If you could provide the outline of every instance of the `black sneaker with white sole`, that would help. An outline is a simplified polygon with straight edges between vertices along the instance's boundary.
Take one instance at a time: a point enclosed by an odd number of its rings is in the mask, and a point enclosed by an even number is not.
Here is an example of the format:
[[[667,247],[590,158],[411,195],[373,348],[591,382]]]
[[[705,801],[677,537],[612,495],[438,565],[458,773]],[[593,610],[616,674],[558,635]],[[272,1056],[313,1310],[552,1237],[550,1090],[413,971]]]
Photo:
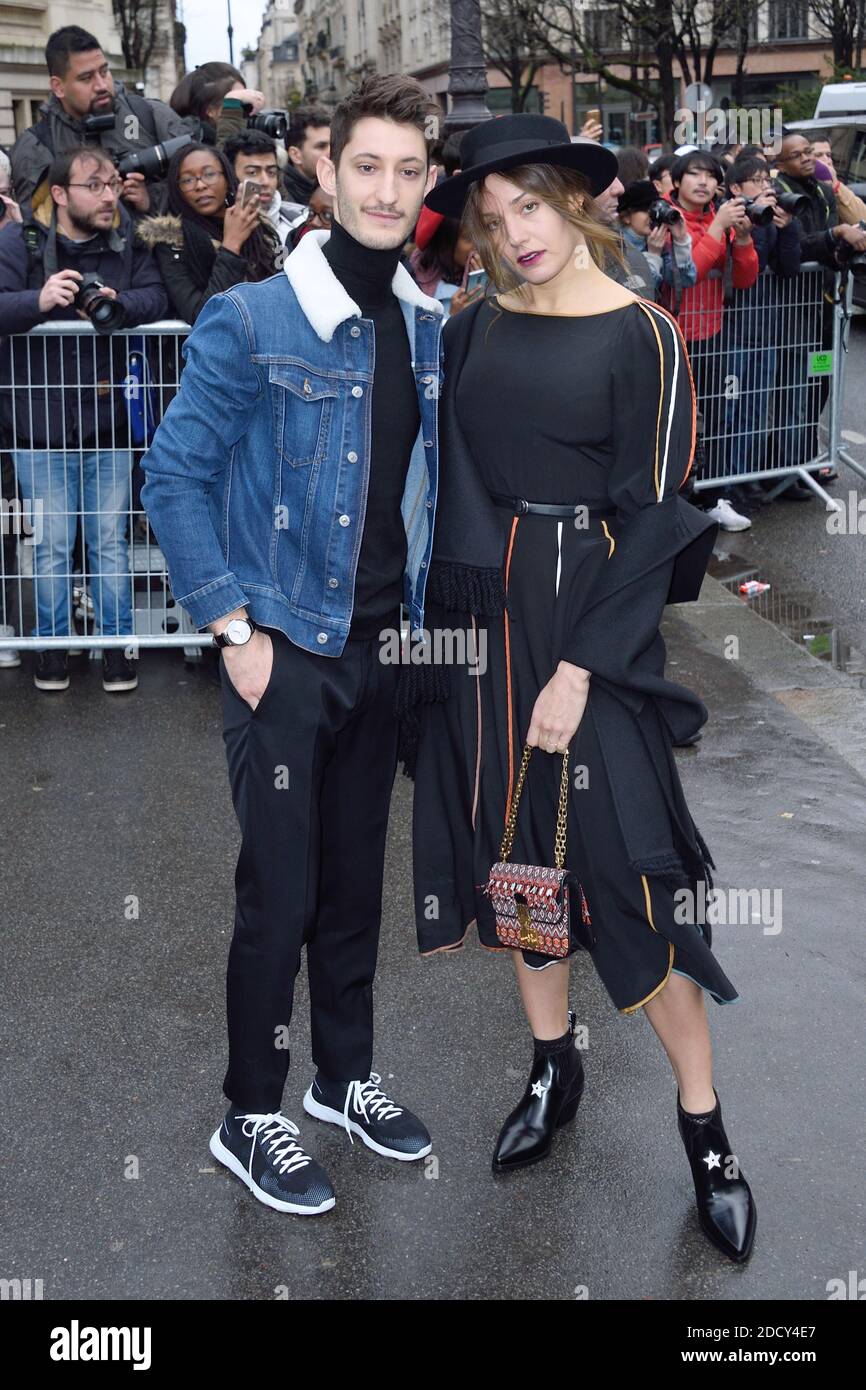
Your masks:
[[[103,677],[103,688],[106,692],[111,693],[130,691],[136,689],[138,682],[138,678],[134,662],[126,657],[123,649],[109,649],[104,652],[102,657]]]
[[[244,1182],[259,1201],[277,1210],[302,1215],[320,1214],[335,1206],[335,1193],[325,1172],[303,1149],[297,1141],[299,1128],[280,1113],[249,1113],[231,1107],[220,1127],[211,1137],[209,1148],[214,1157]]]
[[[317,1119],[344,1127],[350,1135],[357,1134],[369,1148],[382,1155],[404,1161],[418,1160],[432,1151],[431,1137],[421,1121],[411,1112],[394,1104],[380,1088],[380,1075],[372,1073],[367,1081],[333,1082],[318,1074],[302,1101],[305,1111]]]
[[[68,671],[67,652],[61,649],[48,649],[37,652],[34,676],[34,683],[37,689],[48,691],[58,691],[65,690],[69,687],[70,681]]]

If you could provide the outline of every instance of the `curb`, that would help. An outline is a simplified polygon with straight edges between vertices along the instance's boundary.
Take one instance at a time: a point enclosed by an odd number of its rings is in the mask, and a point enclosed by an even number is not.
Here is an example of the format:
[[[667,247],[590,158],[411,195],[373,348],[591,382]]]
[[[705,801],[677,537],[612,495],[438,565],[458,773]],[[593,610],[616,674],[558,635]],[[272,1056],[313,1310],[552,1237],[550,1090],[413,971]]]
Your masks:
[[[719,581],[706,574],[698,600],[667,610],[700,638],[702,647],[723,660],[733,660],[755,685],[800,719],[820,740],[834,750],[861,777],[866,781],[866,695],[858,677],[849,676],[817,659],[769,621],[760,616]]]

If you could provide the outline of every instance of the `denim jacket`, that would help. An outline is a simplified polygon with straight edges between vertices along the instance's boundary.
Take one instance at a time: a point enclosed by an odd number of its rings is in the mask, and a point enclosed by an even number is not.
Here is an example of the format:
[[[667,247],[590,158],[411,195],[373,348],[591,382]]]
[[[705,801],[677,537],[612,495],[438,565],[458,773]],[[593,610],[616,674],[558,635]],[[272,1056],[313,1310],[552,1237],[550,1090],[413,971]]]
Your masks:
[[[167,562],[173,593],[199,628],[244,605],[256,622],[280,629],[297,645],[324,655],[340,656],[351,624],[356,570],[362,537],[370,468],[372,387],[375,357],[374,328],[336,278],[320,248],[330,233],[310,230],[287,259],[281,273],[261,283],[241,283],[207,302],[183,348],[185,363],[178,394],[168,408],[143,463],[147,480],[141,495]],[[407,544],[404,596],[412,631],[423,628],[425,589],[431,554],[438,479],[437,405],[442,376],[442,305],[420,292],[406,269],[398,264],[391,286],[405,317],[422,422],[410,457],[402,505]]]

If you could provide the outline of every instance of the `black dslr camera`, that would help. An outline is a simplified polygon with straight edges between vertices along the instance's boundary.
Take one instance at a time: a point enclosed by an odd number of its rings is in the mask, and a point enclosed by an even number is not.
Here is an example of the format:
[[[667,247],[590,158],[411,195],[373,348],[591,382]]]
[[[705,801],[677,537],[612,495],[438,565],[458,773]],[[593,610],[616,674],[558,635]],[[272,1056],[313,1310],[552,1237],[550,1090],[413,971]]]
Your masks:
[[[744,208],[753,226],[767,226],[773,221],[774,209],[772,205],[766,204],[760,207],[755,206],[757,199],[743,195],[739,195],[742,199]],[[733,201],[733,197],[722,200],[722,204]]]
[[[288,112],[281,109],[262,110],[261,112],[247,117],[247,128],[261,131],[276,141],[285,143],[288,134],[289,122]]]
[[[105,282],[95,271],[84,275],[76,293],[76,304],[89,318],[97,332],[101,334],[108,334],[116,331],[123,327],[126,321],[126,315],[123,305],[117,300],[104,296],[100,291],[107,286]]]
[[[866,282],[866,253],[857,251],[845,242],[840,240],[835,247],[837,262],[843,272],[850,271],[855,280],[861,283]],[[861,219],[857,224],[861,230],[866,231],[866,223]]]
[[[665,199],[658,199],[651,204],[649,209],[650,219],[650,224],[653,229],[663,226],[669,227],[681,220],[681,212]]]

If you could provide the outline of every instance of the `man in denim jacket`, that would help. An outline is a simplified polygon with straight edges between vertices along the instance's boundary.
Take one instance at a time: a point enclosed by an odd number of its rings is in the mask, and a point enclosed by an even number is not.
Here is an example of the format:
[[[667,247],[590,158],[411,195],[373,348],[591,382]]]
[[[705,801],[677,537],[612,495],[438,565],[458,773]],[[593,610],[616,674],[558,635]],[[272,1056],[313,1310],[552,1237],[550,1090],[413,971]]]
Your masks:
[[[146,457],[143,499],[168,562],[173,591],[199,626],[213,631],[222,651],[224,729],[233,799],[242,832],[227,986],[229,1061],[224,1087],[231,1108],[210,1142],[211,1152],[270,1207],[312,1215],[335,1205],[329,1177],[299,1144],[299,1130],[280,1110],[289,1057],[286,1041],[302,944],[307,944],[313,1058],[318,1071],[302,1102],[308,1114],[342,1126],[385,1157],[415,1161],[431,1151],[430,1135],[413,1113],[389,1100],[372,1070],[372,995],[380,922],[385,839],[398,744],[394,704],[398,667],[386,661],[405,601],[412,631],[422,628],[437,492],[437,400],[441,375],[441,305],[422,294],[398,259],[436,174],[428,159],[436,124],[428,95],[412,78],[379,75],[369,79],[334,111],[331,156],[318,159],[318,181],[336,198],[333,232],[309,232],[273,279],[236,287],[209,300],[187,342],[181,384]]]

